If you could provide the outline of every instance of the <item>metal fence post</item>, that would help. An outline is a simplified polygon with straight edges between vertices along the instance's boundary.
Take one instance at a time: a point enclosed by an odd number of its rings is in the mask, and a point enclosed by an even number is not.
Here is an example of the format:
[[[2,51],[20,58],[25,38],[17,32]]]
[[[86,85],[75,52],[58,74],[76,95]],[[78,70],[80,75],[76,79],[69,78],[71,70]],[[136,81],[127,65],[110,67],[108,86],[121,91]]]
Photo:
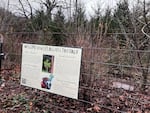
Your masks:
[[[3,49],[3,41],[4,39],[2,34],[0,34],[0,71],[1,73],[2,61],[4,59],[4,55],[3,51],[2,47]]]

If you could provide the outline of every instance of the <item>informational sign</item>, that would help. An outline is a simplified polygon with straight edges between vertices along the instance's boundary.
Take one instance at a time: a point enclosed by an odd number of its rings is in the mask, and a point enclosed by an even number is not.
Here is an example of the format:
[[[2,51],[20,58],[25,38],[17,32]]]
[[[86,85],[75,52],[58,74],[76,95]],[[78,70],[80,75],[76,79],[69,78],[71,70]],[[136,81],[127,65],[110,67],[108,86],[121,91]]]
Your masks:
[[[25,42],[22,46],[22,58],[21,77],[21,85],[27,86],[45,91],[53,93],[72,98],[77,99],[78,97],[79,79],[80,71],[81,59],[82,49],[80,48],[71,48],[67,47],[49,46],[45,45],[29,44],[25,44]]]

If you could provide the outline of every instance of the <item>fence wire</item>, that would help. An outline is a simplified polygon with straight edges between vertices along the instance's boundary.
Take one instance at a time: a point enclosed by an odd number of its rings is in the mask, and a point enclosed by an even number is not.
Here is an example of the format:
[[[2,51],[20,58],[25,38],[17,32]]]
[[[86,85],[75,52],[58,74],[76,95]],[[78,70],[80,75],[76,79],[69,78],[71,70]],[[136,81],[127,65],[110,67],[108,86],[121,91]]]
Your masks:
[[[150,53],[149,49],[145,50],[131,49],[123,49],[112,47],[105,47],[93,46],[94,42],[81,43],[82,38],[79,43],[75,45],[68,43],[73,47],[82,47],[83,50],[82,59],[79,92],[79,99],[75,100],[75,101],[92,106],[96,104],[101,108],[106,109],[111,111],[109,112],[120,113],[126,113],[130,111],[138,112],[139,109],[144,110],[143,106],[150,105],[150,68],[150,63],[147,64],[147,57]],[[42,35],[38,33],[15,32],[13,33],[8,33],[6,38],[4,42],[4,51],[7,55],[7,59],[3,63],[5,70],[5,64],[7,68],[7,65],[13,64],[17,64],[21,65],[21,47],[22,43],[26,42],[31,43],[40,43],[39,37],[35,39],[35,36],[30,38],[30,35]],[[111,98],[118,98],[123,97],[131,103],[130,109],[119,109],[115,102],[110,107],[106,104],[101,102],[101,100],[106,99],[111,100]],[[123,83],[127,85],[130,85],[134,87],[133,91],[123,89],[123,87],[119,88],[113,86],[113,83]],[[68,109],[61,107],[57,105],[49,105],[54,108],[59,109],[65,112],[74,113],[80,113],[79,110],[72,109]],[[141,85],[146,86],[146,94],[147,98],[140,93],[141,89]],[[144,76],[143,73],[146,69],[147,73],[147,83],[143,83]],[[108,35],[122,35],[122,33],[111,33]],[[25,34],[28,38],[21,39],[20,35],[21,36]],[[91,33],[88,41],[94,41],[90,39],[92,35],[96,35]],[[70,35],[77,35],[74,33],[64,33]],[[133,33],[127,33],[127,35],[133,35]],[[81,34],[86,36],[90,34],[88,34]],[[63,34],[61,33],[52,33],[55,34]],[[126,104],[126,100],[122,103]],[[141,34],[140,32],[135,34]],[[67,44],[62,46],[68,46]],[[150,108],[146,108],[150,111]],[[141,108],[138,109],[139,105]],[[16,37],[14,36],[19,35]]]

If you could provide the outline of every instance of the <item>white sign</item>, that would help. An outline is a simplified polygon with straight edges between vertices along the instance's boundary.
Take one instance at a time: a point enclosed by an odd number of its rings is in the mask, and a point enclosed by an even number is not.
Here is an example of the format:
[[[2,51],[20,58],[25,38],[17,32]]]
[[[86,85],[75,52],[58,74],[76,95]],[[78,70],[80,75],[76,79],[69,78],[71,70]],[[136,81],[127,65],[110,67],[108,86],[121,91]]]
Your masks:
[[[21,77],[21,85],[23,85],[49,92],[57,94],[68,97],[77,99],[78,97],[79,78],[80,72],[81,59],[82,49],[80,48],[72,48],[64,47],[52,46],[42,45],[30,44],[26,44],[24,43],[22,47],[22,58]]]

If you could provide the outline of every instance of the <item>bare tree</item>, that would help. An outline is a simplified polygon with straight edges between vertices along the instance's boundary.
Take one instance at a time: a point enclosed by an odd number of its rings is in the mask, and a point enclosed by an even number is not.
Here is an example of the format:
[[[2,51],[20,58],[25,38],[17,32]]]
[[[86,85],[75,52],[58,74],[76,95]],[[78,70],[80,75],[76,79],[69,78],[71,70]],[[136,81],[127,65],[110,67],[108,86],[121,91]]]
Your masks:
[[[9,8],[10,4],[9,0],[8,1],[6,7],[0,8],[0,32],[4,32],[10,30],[12,28],[11,25],[13,22],[14,21],[13,17],[14,17],[12,13],[10,11],[9,13]]]
[[[46,8],[46,12],[50,20],[51,18],[52,20],[52,13],[53,9],[57,7],[57,3],[56,0],[47,0],[44,2],[43,3]]]
[[[26,10],[25,6],[24,8],[24,2],[23,4],[22,0],[19,0],[19,2],[21,6],[22,10],[20,10],[24,13],[23,14],[26,18],[27,20],[30,16],[32,19],[33,15],[33,9],[30,2],[28,1],[30,0],[26,0],[27,3],[29,7],[30,11],[30,12]],[[29,13],[29,14],[28,15],[28,13]]]
[[[134,35],[132,39],[130,41],[134,47],[135,49],[140,50],[150,50],[150,35],[148,34],[150,31],[150,26],[149,28],[150,22],[148,19],[148,13],[149,9],[147,9],[146,5],[148,5],[145,0],[143,0],[143,2],[138,1],[138,4],[136,5],[141,4],[139,5],[143,4],[142,5],[141,7],[136,8],[137,10],[135,13],[134,11],[131,18],[132,22],[132,23],[134,30],[135,33],[138,32],[142,31],[143,35],[138,36]],[[141,68],[143,80],[141,87],[142,91],[144,92],[146,91],[146,87],[147,81],[149,75],[150,61],[150,55],[149,51],[145,56],[144,52],[143,54],[139,52],[137,52],[137,59],[138,57],[137,61],[138,61]],[[142,57],[146,57],[146,61],[143,61]],[[137,23],[141,25],[139,26],[137,26]],[[142,11],[138,9],[141,9],[142,7]],[[138,37],[139,39],[136,38]],[[138,15],[135,15],[136,14]],[[140,28],[141,27],[143,28]]]
[[[150,28],[149,24],[150,26],[150,21],[148,21],[147,14],[148,13],[146,9],[146,4],[145,0],[143,2],[143,11],[144,23],[145,23],[142,29],[141,30],[145,37],[147,37],[146,41],[147,39],[148,48],[147,46],[148,50],[150,50],[150,35],[147,34],[150,33]],[[144,92],[146,88],[146,84],[147,82],[148,76],[150,65],[150,52],[147,56],[146,67],[145,65],[146,69],[141,71],[143,71],[143,78],[142,89]],[[147,28],[147,32],[143,30],[146,28]]]

